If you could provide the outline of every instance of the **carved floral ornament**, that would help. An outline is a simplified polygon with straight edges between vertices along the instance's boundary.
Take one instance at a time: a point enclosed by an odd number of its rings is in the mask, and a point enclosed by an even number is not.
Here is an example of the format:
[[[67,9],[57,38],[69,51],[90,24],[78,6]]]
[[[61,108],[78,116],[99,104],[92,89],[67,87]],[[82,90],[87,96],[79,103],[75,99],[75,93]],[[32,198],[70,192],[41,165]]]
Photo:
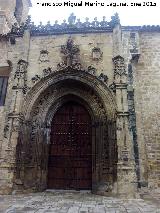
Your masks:
[[[80,50],[78,46],[79,45],[75,45],[73,40],[70,36],[67,41],[66,45],[62,45],[61,48],[60,52],[63,54],[64,61],[63,62],[67,67],[69,66],[73,68],[73,65],[74,67],[77,63],[80,64],[79,55]]]
[[[34,84],[41,80],[41,79],[46,77],[55,72],[66,69],[66,73],[67,71],[66,66],[62,61],[61,69],[55,71],[50,67],[47,68],[43,70],[43,74],[42,78],[41,76],[36,74],[33,78],[32,76],[32,80],[31,78],[33,84]],[[79,66],[77,69],[75,65],[74,68],[76,70],[77,70],[89,73],[89,74],[93,75],[98,78],[98,79],[102,81],[106,84],[108,83],[108,76],[102,73],[98,76],[97,75],[97,70],[96,68],[92,66],[88,66],[87,70],[81,70]],[[64,69],[63,67],[64,64]],[[78,64],[77,65],[78,67]]]

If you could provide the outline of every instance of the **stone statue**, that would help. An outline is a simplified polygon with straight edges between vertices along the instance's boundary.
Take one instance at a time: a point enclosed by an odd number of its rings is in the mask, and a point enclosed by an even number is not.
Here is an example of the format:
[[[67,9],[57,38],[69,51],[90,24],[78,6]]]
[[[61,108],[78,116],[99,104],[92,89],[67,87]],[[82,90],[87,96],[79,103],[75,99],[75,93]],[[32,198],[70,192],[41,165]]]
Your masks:
[[[76,15],[75,17],[74,13],[71,13],[68,19],[69,26],[70,25],[74,25],[76,20]]]

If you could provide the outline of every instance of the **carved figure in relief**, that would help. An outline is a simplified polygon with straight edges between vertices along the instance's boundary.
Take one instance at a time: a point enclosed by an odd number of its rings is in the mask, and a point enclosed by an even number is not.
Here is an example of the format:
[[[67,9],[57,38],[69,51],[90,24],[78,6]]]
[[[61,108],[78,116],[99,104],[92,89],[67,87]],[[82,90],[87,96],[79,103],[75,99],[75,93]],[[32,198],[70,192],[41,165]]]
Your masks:
[[[24,84],[26,80],[25,74],[27,70],[28,63],[26,61],[22,60],[20,60],[17,65],[17,69],[14,76],[15,82],[14,80],[15,84],[14,87],[21,88],[23,88]]]

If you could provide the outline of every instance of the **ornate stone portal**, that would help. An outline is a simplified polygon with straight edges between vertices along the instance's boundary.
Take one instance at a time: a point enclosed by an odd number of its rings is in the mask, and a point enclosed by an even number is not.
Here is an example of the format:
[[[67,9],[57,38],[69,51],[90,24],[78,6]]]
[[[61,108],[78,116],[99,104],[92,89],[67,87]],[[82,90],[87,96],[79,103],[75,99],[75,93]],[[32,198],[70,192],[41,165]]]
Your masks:
[[[62,105],[70,101],[73,101],[84,106],[89,113],[91,118],[92,140],[92,192],[105,195],[135,196],[137,187],[137,179],[135,171],[135,163],[133,149],[129,127],[129,115],[127,95],[127,79],[128,75],[126,67],[127,62],[121,54],[121,28],[117,17],[109,28],[105,19],[101,23],[96,20],[91,24],[88,20],[79,28],[85,30],[99,30],[104,33],[106,29],[111,30],[114,39],[112,44],[112,37],[110,33],[108,37],[101,34],[97,36],[97,44],[95,44],[95,38],[91,36],[88,40],[84,34],[79,37],[75,34],[62,36],[62,43],[58,37],[51,37],[46,41],[42,39],[41,44],[45,42],[47,48],[35,50],[37,61],[32,59],[34,51],[34,42],[40,42],[33,37],[32,42],[30,38],[35,32],[45,34],[42,27],[38,27],[37,31],[31,27],[31,23],[23,29],[19,30],[17,34],[12,32],[11,35],[23,36],[26,42],[25,52],[22,59],[13,65],[13,69],[12,73],[14,81],[10,83],[12,90],[12,103],[8,108],[4,130],[5,145],[4,152],[5,159],[9,155],[12,160],[11,164],[3,165],[6,169],[8,177],[4,188],[7,184],[9,193],[14,190],[23,192],[28,191],[41,191],[47,189],[48,162],[51,126],[52,120],[55,114]],[[63,29],[72,30],[80,30],[75,23],[75,18],[72,14],[69,24],[63,27]],[[105,41],[103,45],[99,42],[102,37]],[[56,43],[51,47],[47,47],[52,42]],[[47,28],[52,31],[51,27],[48,22]],[[86,51],[86,39],[88,47]],[[104,44],[109,46],[103,48]],[[110,52],[106,51],[110,48]],[[106,54],[108,58],[105,60]],[[34,69],[39,71],[31,71]],[[23,35],[19,32],[25,33]]]
[[[18,140],[17,150],[16,152],[17,170],[15,174],[15,188],[41,190],[46,189],[47,185],[47,178],[48,148],[50,141],[50,132],[51,122],[54,115],[58,108],[68,101],[75,101],[85,106],[88,110],[92,118],[92,150],[93,148],[92,157],[92,191],[102,194],[111,193],[114,187],[114,184],[117,179],[117,155],[116,132],[115,126],[116,118],[116,110],[113,96],[106,86],[95,77],[83,71],[73,70],[69,66],[67,70],[53,73],[42,82],[41,81],[36,85],[33,88],[28,94],[26,98],[25,103],[28,103],[26,108],[24,103],[23,113],[25,115],[25,119],[21,128]],[[102,90],[106,91],[104,96],[99,94],[98,90]],[[21,183],[19,187],[17,181]],[[94,86],[97,81],[97,87]]]

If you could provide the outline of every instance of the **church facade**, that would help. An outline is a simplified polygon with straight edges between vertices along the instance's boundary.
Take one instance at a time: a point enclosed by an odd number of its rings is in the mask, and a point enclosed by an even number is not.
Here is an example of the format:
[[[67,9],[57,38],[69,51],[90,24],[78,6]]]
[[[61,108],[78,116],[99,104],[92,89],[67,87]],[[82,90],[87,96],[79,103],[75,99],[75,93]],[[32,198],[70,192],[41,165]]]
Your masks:
[[[150,190],[160,187],[160,81],[160,26],[121,26],[118,14],[113,15],[110,20],[106,22],[105,17],[99,22],[96,17],[92,22],[88,19],[83,23],[72,14],[68,17],[68,22],[59,23],[35,26],[27,16],[31,4],[29,0],[16,0],[10,9],[8,0],[8,10],[6,1],[1,3],[0,20],[0,114],[0,194],[21,193],[42,191],[47,189],[90,190],[94,193],[109,196],[137,197],[141,189]]]

